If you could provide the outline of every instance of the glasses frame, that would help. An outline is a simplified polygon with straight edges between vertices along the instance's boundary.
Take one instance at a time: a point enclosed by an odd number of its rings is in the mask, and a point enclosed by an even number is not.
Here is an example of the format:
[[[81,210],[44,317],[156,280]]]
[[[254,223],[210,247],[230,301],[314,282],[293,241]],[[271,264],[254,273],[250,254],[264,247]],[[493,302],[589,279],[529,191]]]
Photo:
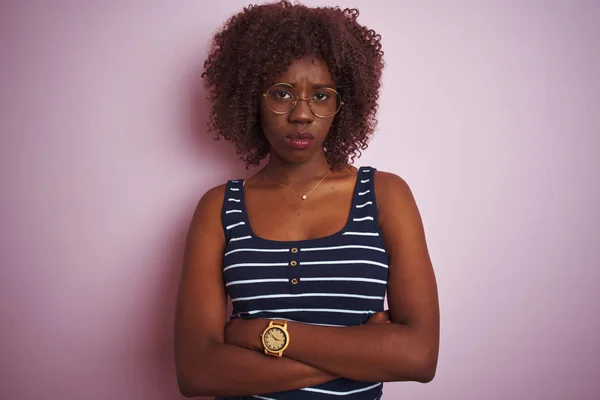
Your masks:
[[[311,111],[316,117],[324,119],[334,117],[341,109],[344,104],[343,99],[339,92],[332,88],[324,88],[333,92],[337,95],[340,100],[340,104],[336,110],[332,115],[327,116],[323,116],[316,113],[315,112],[312,107],[311,99],[306,99],[296,95],[294,88],[291,84],[283,82],[279,82],[274,84],[268,88],[268,90],[263,93],[263,96],[268,109],[272,112],[279,115],[284,115],[292,112],[300,100],[307,101],[308,104]],[[292,104],[290,110],[284,112],[278,111],[273,110],[269,105],[267,98],[267,96],[271,89],[279,85],[281,85],[289,87],[294,95],[295,99]]]

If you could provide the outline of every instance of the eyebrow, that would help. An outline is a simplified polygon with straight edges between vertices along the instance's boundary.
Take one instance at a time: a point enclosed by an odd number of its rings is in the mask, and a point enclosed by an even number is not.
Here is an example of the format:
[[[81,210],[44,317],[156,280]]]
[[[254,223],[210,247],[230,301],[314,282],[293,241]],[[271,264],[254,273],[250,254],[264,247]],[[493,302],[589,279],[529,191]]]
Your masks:
[[[314,89],[318,89],[327,88],[334,89],[334,84],[332,83],[315,83],[317,84],[313,84],[312,87]],[[288,82],[281,82],[279,83],[284,83],[289,85],[293,87],[294,88],[296,88],[296,85]]]
[[[334,87],[334,85],[332,84],[314,84],[312,87],[315,89],[329,88],[333,89]]]

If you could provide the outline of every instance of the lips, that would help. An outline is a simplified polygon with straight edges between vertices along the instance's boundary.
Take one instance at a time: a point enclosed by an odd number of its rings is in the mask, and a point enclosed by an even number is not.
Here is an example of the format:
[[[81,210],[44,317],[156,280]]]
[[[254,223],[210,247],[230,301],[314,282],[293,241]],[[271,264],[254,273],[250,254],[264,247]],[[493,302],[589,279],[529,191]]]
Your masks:
[[[296,131],[286,136],[286,141],[295,149],[301,150],[306,149],[310,147],[314,141],[315,137],[311,134],[307,132]]]
[[[314,136],[308,132],[299,131],[295,131],[286,136],[286,138],[291,139],[299,139],[310,140],[314,140]]]

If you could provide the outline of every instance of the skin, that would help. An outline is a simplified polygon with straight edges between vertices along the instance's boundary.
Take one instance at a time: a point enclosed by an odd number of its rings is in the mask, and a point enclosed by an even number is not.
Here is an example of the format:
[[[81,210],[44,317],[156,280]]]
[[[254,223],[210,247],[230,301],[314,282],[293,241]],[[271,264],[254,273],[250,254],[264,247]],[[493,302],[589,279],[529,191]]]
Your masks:
[[[421,217],[409,187],[403,179],[393,174],[377,171],[374,177],[380,228],[390,257],[388,291],[389,311],[375,314],[365,325],[353,327],[328,327],[289,322],[290,343],[281,359],[264,355],[260,335],[270,321],[262,319],[227,321],[225,288],[222,276],[223,254],[226,245],[220,218],[225,186],[214,187],[202,197],[193,216],[188,234],[177,308],[175,338],[176,367],[180,390],[184,396],[265,394],[316,385],[340,377],[368,382],[389,381],[430,381],[435,375],[439,346],[439,308],[436,282],[427,247]],[[331,171],[306,201],[284,188],[269,181],[260,172],[246,181],[245,192],[249,220],[255,235],[268,239],[285,241],[312,239],[334,234],[344,227],[349,213],[357,169],[349,166],[339,171]],[[317,184],[329,169],[322,146],[333,120],[314,117],[306,101],[300,101],[290,113],[282,115],[271,113],[261,99],[261,124],[271,147],[270,161],[263,172],[272,180],[288,186],[300,193],[305,193]],[[275,82],[287,82],[294,85],[300,97],[307,98],[317,84],[334,84],[325,64],[309,56],[293,63]],[[294,130],[308,131],[316,137],[310,149],[297,150],[290,147],[285,140],[287,134]]]

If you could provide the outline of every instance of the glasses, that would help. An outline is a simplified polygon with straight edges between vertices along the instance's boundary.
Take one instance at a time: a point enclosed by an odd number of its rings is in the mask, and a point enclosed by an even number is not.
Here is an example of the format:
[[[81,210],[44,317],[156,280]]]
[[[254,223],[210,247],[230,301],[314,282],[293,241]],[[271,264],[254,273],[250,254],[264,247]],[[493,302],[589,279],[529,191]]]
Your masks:
[[[282,115],[291,112],[301,99],[307,101],[310,109],[314,115],[320,118],[328,118],[333,116],[338,113],[344,103],[339,93],[335,90],[331,88],[322,88],[317,90],[307,99],[299,97],[291,84],[283,83],[277,83],[263,94],[267,106],[272,112]]]

